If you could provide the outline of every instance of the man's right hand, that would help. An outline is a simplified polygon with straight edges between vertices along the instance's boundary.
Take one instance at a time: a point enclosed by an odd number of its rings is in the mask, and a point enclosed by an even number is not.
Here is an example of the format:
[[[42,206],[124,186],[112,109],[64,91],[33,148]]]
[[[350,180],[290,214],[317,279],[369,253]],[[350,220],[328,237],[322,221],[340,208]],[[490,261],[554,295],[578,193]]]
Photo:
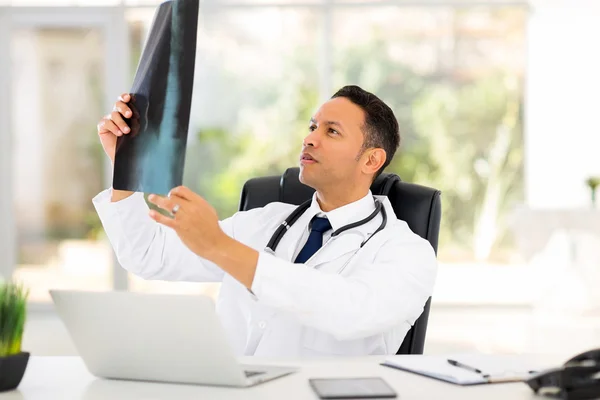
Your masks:
[[[118,99],[113,108],[112,112],[104,117],[97,126],[98,134],[104,150],[107,155],[114,166],[117,138],[132,131],[123,118],[131,118],[133,112],[127,104],[131,101],[131,95],[124,92]],[[134,192],[129,191],[113,190],[111,200],[113,202],[119,201],[132,195]]]
[[[98,123],[97,128],[98,134],[104,150],[114,165],[117,137],[131,132],[130,128],[124,120],[124,118],[131,118],[133,112],[127,104],[131,101],[131,94],[123,93],[115,104],[111,113],[107,115]]]

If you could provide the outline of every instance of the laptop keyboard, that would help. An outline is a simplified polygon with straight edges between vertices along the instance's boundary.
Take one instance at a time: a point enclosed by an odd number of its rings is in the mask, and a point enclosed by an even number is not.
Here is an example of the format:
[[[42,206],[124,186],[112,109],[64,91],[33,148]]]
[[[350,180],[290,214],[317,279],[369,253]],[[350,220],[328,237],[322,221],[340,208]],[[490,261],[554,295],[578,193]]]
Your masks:
[[[246,376],[247,377],[249,378],[250,377],[266,373],[262,371],[244,371]]]

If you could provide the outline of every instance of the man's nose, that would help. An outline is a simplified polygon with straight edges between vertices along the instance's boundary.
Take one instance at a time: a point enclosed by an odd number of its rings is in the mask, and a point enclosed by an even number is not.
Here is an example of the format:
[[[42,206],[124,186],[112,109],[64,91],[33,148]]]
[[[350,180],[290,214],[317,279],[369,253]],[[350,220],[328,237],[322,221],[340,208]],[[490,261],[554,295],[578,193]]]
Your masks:
[[[313,147],[317,147],[318,145],[318,129],[315,129],[315,130],[311,132],[304,138],[303,142],[303,146],[305,147],[309,146]]]

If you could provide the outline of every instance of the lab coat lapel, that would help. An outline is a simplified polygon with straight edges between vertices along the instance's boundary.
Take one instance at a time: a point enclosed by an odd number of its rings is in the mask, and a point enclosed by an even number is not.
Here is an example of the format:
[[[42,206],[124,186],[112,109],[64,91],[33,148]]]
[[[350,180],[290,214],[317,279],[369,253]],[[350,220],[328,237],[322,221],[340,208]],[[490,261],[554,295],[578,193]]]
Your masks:
[[[277,248],[277,256],[283,259],[293,261],[295,251],[299,244],[298,242],[307,228],[308,224],[312,218],[311,213],[304,213],[289,229],[285,234],[278,247]]]
[[[327,270],[327,264],[331,263],[341,257],[350,253],[354,253],[360,246],[366,233],[359,229],[357,229],[352,232],[346,232],[335,238],[333,238],[318,251],[307,263],[311,267],[322,270]]]
[[[333,261],[340,259],[344,256],[348,257],[360,248],[361,243],[377,230],[381,222],[381,217],[379,216],[364,225],[343,233],[339,237],[333,239],[317,252],[312,258],[308,260],[307,264],[319,270],[328,271],[327,264],[331,264],[331,270],[336,271],[339,266],[337,262]],[[387,212],[388,218],[388,225],[395,218],[395,214],[387,196],[376,196],[383,204]]]

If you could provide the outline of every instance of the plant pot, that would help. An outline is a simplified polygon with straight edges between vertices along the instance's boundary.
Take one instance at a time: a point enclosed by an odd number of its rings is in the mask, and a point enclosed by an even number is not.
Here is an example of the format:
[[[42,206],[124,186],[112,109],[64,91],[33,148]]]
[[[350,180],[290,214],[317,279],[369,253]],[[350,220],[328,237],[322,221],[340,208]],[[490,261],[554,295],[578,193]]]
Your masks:
[[[0,392],[12,390],[16,388],[20,383],[25,372],[29,358],[29,352],[21,352],[21,353],[5,357],[0,357]]]

